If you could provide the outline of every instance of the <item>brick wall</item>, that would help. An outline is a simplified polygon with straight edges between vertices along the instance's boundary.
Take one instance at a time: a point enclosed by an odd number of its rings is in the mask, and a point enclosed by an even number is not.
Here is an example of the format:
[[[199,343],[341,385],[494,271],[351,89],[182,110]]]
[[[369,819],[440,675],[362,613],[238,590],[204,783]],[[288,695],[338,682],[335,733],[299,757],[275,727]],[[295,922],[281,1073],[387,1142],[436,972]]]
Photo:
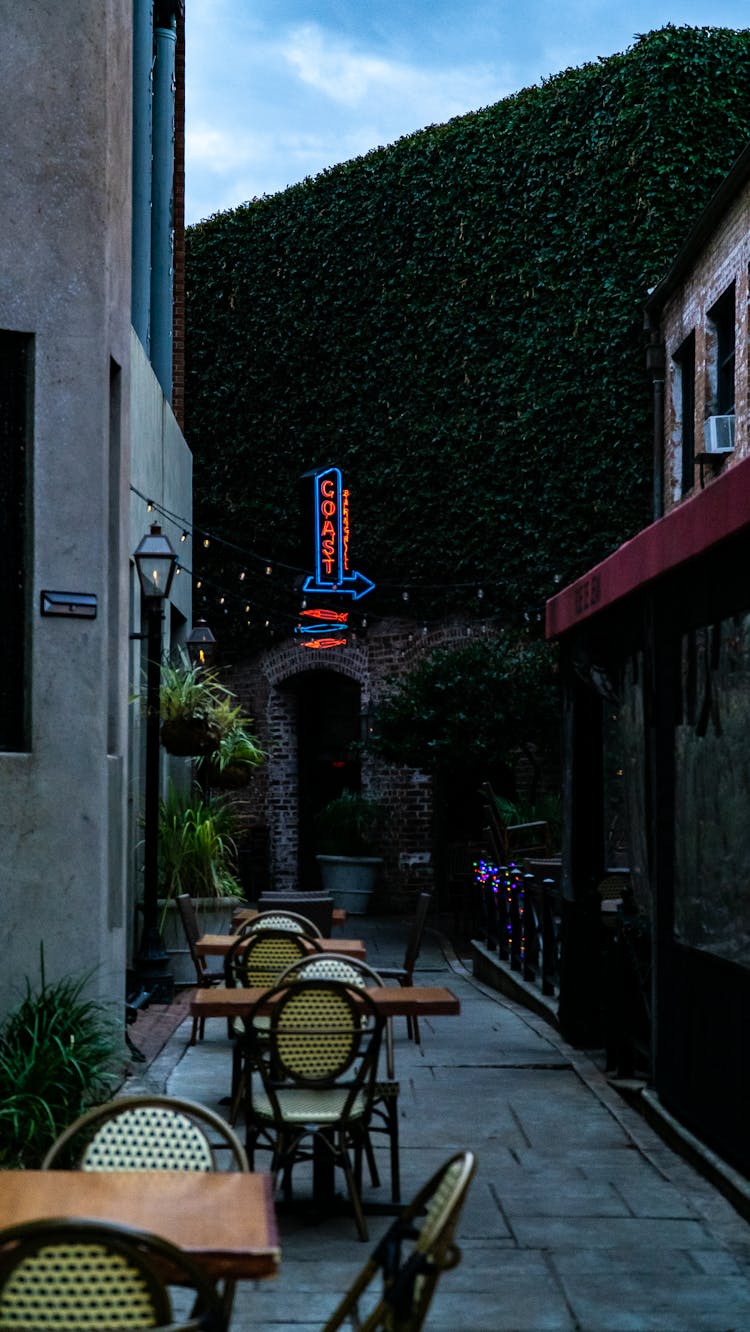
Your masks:
[[[681,500],[681,433],[678,402],[678,370],[674,356],[693,330],[695,335],[695,450],[703,451],[704,419],[713,413],[714,375],[712,363],[715,345],[708,313],[731,284],[735,283],[735,446],[732,453],[704,463],[696,462],[693,490],[707,486],[723,471],[733,466],[750,452],[747,420],[748,398],[748,271],[750,264],[750,184],[739,191],[726,210],[682,282],[664,306],[661,324],[666,358],[664,489],[665,511]]]
[[[319,653],[302,653],[298,640],[290,639],[251,660],[234,667],[228,680],[252,717],[268,759],[242,798],[244,815],[249,827],[268,830],[270,884],[276,889],[297,888],[298,822],[298,785],[295,680],[308,671],[330,670],[359,684],[363,717],[384,695],[389,677],[413,669],[424,655],[438,647],[463,643],[476,628],[459,622],[444,623],[425,632],[420,624],[402,620],[384,621],[345,648]],[[434,882],[432,779],[419,771],[386,763],[364,752],[361,768],[362,792],[382,804],[386,812],[382,852],[385,861],[377,895],[380,909],[407,909],[416,892]]]

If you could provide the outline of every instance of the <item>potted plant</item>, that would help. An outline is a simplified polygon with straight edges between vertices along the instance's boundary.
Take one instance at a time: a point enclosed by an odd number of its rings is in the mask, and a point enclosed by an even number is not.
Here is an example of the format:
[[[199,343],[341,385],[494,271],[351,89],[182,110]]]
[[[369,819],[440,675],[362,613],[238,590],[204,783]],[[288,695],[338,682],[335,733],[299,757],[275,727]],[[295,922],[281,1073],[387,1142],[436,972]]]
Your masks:
[[[161,891],[161,927],[166,949],[172,956],[172,971],[177,982],[194,980],[194,972],[175,901],[179,894],[188,893],[200,914],[204,932],[224,932],[228,931],[232,910],[245,898],[236,874],[236,846],[232,836],[232,813],[222,800],[206,800],[198,793],[179,793],[171,782],[166,797],[160,801],[159,832],[159,868]]]
[[[248,782],[254,769],[265,761],[265,755],[251,731],[252,720],[244,715],[241,706],[232,707],[231,696],[227,695],[218,705],[213,715],[220,732],[218,743],[211,752],[199,758],[197,766],[206,785],[212,788],[235,788],[243,786]]]
[[[337,907],[342,907],[350,914],[362,914],[367,911],[382,858],[375,854],[378,836],[382,822],[382,812],[377,803],[353,791],[346,790],[326,805],[316,817],[316,827],[318,852],[316,858],[320,868],[324,888],[330,893]]]
[[[217,714],[229,692],[219,682],[215,673],[198,664],[191,664],[182,653],[177,663],[163,665],[161,673],[160,696],[161,742],[168,752],[178,756],[191,756],[209,753],[218,745],[222,729]]]

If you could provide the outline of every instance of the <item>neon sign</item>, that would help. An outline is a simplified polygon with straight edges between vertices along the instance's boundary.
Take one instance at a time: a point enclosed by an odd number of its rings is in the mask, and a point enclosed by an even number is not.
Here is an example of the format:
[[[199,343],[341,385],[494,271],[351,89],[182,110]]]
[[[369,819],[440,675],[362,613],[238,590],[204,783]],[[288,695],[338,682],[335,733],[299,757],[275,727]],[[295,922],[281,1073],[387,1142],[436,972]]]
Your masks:
[[[348,595],[358,600],[374,588],[374,584],[362,574],[350,568],[349,551],[351,525],[350,520],[349,491],[343,488],[341,471],[336,466],[312,473],[314,509],[314,573],[304,584],[304,593],[339,594]]]
[[[302,647],[309,649],[323,650],[341,646],[346,646],[347,642],[346,637],[325,636],[313,639],[307,639],[301,643]]]

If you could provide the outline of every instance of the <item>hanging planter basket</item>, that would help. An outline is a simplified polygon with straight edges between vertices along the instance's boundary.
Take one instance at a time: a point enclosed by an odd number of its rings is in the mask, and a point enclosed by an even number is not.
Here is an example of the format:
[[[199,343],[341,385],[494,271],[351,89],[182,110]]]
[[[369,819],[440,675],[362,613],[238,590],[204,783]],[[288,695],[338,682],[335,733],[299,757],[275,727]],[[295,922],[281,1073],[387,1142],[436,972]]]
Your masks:
[[[185,757],[209,754],[216,749],[218,734],[216,726],[205,718],[175,718],[163,722],[161,729],[161,744],[172,755]]]
[[[237,789],[246,786],[250,780],[251,768],[247,763],[231,763],[222,768],[208,762],[201,770],[202,775],[210,788],[217,789]]]

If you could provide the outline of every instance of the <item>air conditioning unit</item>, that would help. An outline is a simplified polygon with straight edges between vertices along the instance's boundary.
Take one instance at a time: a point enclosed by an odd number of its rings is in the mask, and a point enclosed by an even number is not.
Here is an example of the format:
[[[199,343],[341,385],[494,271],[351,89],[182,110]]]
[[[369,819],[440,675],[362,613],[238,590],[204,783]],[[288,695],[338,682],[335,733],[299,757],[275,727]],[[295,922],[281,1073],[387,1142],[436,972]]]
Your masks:
[[[735,418],[734,414],[712,416],[707,418],[704,423],[705,453],[712,455],[718,455],[732,452],[734,448]]]

